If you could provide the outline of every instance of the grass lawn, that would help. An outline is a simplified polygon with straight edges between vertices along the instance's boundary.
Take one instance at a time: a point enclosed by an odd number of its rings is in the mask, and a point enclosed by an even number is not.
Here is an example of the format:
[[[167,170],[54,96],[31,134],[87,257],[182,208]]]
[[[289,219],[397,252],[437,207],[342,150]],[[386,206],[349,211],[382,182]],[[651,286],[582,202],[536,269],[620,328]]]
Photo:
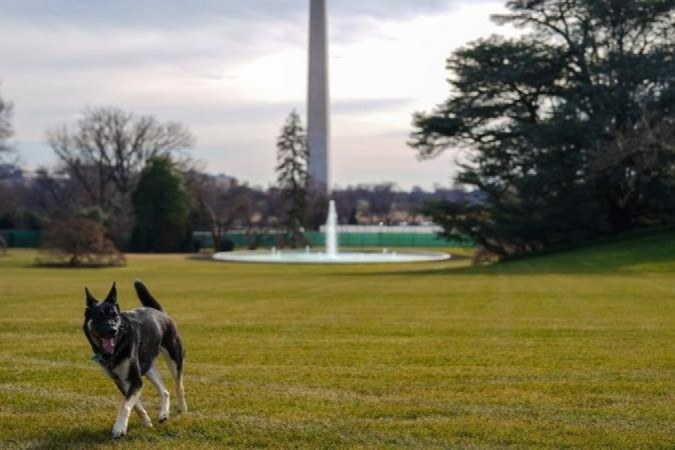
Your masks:
[[[314,448],[337,447],[560,447],[675,448],[675,234],[669,233],[562,254],[473,269],[465,261],[366,266],[289,266],[213,263],[178,256],[130,255],[127,267],[107,269],[48,269],[32,267],[35,253],[17,250],[0,259],[0,448],[88,448],[113,446],[123,448],[293,447]],[[81,331],[85,285],[102,298],[116,279],[122,309],[137,306],[131,281],[140,276],[179,324],[187,347],[185,387],[190,411],[151,429],[142,428],[133,413],[127,437],[112,442],[110,434],[120,397],[114,387],[90,359],[91,351]],[[159,412],[159,397],[150,383],[145,384],[143,402],[154,419]],[[166,385],[173,386],[162,363]]]

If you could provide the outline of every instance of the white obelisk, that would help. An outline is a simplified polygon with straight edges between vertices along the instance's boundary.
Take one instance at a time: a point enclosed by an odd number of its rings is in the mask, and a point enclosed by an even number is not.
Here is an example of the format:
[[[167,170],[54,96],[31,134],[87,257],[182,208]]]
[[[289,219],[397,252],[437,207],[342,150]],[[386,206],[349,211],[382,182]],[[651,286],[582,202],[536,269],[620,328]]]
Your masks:
[[[307,141],[309,152],[309,165],[308,170],[313,189],[327,192],[330,186],[328,174],[329,162],[329,100],[328,77],[328,62],[327,17],[325,0],[310,0],[309,47],[307,114]]]

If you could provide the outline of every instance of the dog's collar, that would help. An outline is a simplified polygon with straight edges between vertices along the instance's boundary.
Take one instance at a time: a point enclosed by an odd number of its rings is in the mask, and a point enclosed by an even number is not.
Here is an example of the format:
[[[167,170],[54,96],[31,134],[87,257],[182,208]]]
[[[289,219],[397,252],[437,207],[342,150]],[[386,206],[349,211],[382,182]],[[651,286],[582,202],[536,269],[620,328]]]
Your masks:
[[[105,367],[108,367],[111,363],[111,359],[109,358],[113,355],[109,355],[98,353],[96,353],[92,355],[91,360]]]

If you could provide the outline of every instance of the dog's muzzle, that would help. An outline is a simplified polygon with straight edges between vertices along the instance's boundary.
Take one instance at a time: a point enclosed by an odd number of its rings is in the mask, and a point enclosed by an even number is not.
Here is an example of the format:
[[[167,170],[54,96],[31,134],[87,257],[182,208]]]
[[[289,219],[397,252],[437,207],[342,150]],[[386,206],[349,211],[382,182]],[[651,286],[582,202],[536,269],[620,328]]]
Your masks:
[[[115,349],[115,340],[117,329],[111,330],[112,337],[103,337],[95,331],[91,330],[92,334],[101,342],[101,346],[104,353],[109,354],[114,353]]]

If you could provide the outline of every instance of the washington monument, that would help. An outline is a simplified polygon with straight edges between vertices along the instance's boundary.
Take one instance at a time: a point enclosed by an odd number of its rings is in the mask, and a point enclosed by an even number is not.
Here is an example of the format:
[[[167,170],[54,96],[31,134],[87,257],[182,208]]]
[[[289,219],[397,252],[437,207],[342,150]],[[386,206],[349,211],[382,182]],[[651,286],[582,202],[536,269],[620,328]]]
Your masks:
[[[330,186],[329,173],[329,102],[328,75],[328,61],[327,54],[328,50],[326,0],[310,0],[308,81],[307,108],[307,141],[309,152],[309,165],[308,170],[312,187],[327,193]]]

